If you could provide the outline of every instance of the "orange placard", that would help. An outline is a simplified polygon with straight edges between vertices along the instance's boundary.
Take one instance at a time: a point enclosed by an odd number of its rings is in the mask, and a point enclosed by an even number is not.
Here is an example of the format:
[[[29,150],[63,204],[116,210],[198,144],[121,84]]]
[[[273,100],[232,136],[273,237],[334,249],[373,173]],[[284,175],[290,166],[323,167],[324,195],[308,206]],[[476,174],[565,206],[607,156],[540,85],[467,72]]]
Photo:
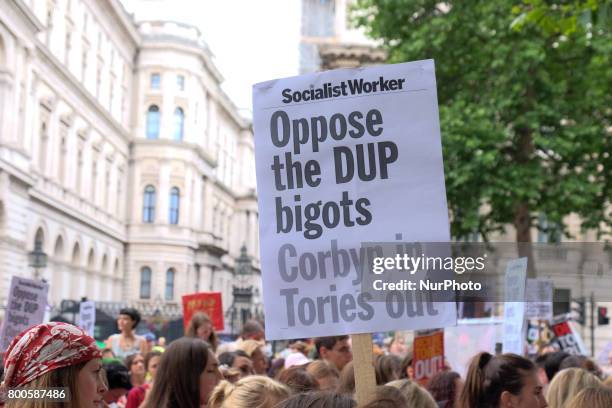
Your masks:
[[[214,329],[217,331],[222,331],[224,327],[223,311],[221,293],[219,292],[200,292],[202,293],[191,294],[182,296],[184,328],[186,329],[192,317],[195,312],[202,311],[208,314],[212,321]]]
[[[415,379],[419,384],[424,385],[437,373],[444,369],[444,333],[442,329],[433,331],[417,332],[414,339],[413,366]]]

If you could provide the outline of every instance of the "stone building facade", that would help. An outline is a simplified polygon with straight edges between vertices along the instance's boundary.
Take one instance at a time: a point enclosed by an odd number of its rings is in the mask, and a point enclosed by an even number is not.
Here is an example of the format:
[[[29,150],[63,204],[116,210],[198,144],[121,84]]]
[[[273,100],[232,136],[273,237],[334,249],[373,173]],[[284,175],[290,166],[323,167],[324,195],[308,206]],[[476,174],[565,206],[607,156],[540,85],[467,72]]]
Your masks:
[[[145,305],[154,303],[179,307],[181,294],[202,291],[222,291],[225,309],[230,308],[235,262],[244,244],[252,261],[254,273],[249,284],[255,285],[255,294],[260,293],[258,254],[258,218],[255,188],[253,133],[250,122],[241,117],[220,86],[224,78],[212,62],[212,55],[197,28],[178,23],[158,21],[134,22],[117,0],[13,0],[0,2],[0,260],[0,303],[5,304],[11,276],[34,277],[35,271],[28,266],[27,254],[38,245],[48,257],[47,266],[38,272],[50,283],[50,304],[57,308],[63,299],[79,299],[85,296],[96,301],[125,301]]]

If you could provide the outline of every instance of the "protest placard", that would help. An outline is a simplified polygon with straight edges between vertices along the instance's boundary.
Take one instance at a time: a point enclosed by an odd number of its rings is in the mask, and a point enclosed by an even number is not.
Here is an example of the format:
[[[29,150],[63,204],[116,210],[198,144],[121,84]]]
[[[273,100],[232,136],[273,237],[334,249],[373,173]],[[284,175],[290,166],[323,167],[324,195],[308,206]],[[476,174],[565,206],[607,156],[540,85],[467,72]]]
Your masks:
[[[566,317],[560,317],[553,322],[552,329],[556,337],[553,341],[561,351],[576,355],[586,355],[587,351],[582,339],[577,331],[572,326],[571,321]]]
[[[439,372],[444,370],[444,330],[431,330],[427,331],[416,331],[413,346],[413,365],[415,380],[424,387],[432,377]]]
[[[444,329],[445,356],[450,366],[463,377],[465,377],[471,358],[478,353],[484,351],[495,354],[497,344],[502,342],[503,334],[503,320],[494,318],[487,318],[485,319],[471,319],[459,320],[457,326],[452,326]]]
[[[0,350],[6,350],[13,338],[29,327],[42,323],[47,304],[48,284],[44,282],[40,281],[21,278],[16,276],[12,276],[8,299],[7,307],[0,334]]]
[[[407,329],[426,329],[456,324],[456,311],[453,303],[428,303],[424,300],[372,301],[371,295],[361,291],[361,264],[371,260],[361,246],[363,242],[448,242],[450,238],[446,202],[433,60],[367,68],[331,71],[266,82],[254,85],[254,123],[263,287],[267,340]]]
[[[79,308],[78,322],[78,326],[82,328],[86,333],[93,337],[94,337],[94,330],[95,326],[96,316],[95,301],[85,301],[80,303]]]
[[[222,331],[224,328],[224,322],[222,300],[221,292],[201,292],[182,296],[184,329],[187,329],[189,323],[196,312],[201,311],[207,313],[211,320],[214,328],[217,331]]]
[[[506,301],[504,305],[504,314],[503,337],[502,349],[504,353],[514,353],[520,355],[524,352],[523,348],[525,336],[524,332],[525,310],[525,293],[527,266],[527,258],[520,258],[518,259],[509,261],[506,269],[505,282],[505,293]]]
[[[525,317],[528,319],[538,319],[549,320],[553,318],[553,306],[552,302],[553,298],[553,283],[551,280],[543,279],[527,279],[525,297],[526,304],[525,307]]]

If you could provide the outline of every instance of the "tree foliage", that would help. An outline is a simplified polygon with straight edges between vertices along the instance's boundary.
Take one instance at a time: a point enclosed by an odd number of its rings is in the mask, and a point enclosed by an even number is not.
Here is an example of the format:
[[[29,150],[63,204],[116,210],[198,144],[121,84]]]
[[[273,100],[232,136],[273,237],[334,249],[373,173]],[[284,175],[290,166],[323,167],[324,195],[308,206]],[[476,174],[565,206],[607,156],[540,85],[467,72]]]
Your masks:
[[[392,63],[431,58],[435,59],[448,202],[452,220],[451,233],[459,239],[477,230],[486,240],[492,231],[502,231],[506,224],[515,224],[518,241],[529,241],[529,229],[534,226],[546,231],[551,225],[568,235],[562,220],[571,213],[580,215],[583,229],[594,229],[601,233],[612,225],[612,162],[611,105],[612,76],[609,4],[595,1],[493,0],[451,0],[444,2],[432,0],[358,0],[352,14],[357,24],[364,27],[373,38],[381,39]],[[542,213],[546,217],[547,223],[540,222]]]

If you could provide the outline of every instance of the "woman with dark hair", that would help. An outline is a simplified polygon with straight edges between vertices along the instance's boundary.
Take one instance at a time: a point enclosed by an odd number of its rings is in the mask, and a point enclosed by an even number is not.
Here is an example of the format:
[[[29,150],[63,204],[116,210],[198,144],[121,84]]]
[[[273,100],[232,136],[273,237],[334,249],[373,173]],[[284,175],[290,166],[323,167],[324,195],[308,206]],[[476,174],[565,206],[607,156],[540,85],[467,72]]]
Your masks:
[[[45,388],[67,388],[66,398],[67,402],[59,403],[44,399],[9,399],[4,407],[11,408],[50,408],[60,406],[68,408],[98,408],[102,406],[104,395],[108,389],[105,384],[102,372],[101,351],[97,346],[94,339],[87,335],[82,329],[66,323],[52,322],[31,327],[14,338],[4,356],[5,377],[0,387],[0,397],[7,397],[7,390],[15,388],[30,390],[37,390]]]
[[[463,388],[463,382],[459,374],[453,371],[443,371],[433,376],[427,385],[427,389],[434,399],[440,408],[454,408],[458,407],[459,397]]]
[[[212,390],[222,378],[219,368],[217,359],[204,341],[197,338],[184,337],[171,343],[162,355],[158,371],[151,389],[141,408],[199,408],[207,405]]]
[[[531,361],[514,354],[505,354],[494,356],[485,351],[476,355],[472,360],[468,369],[467,376],[460,400],[461,408],[543,408],[548,406],[543,394],[541,385],[538,378],[536,367]]]
[[[413,351],[408,351],[408,352],[402,361],[401,366],[400,378],[414,379],[414,370],[412,366],[413,355]]]
[[[127,402],[124,408],[138,408],[144,400],[147,393],[150,392],[151,384],[154,380],[156,376],[157,370],[162,353],[158,351],[150,351],[144,358],[144,367],[145,371],[150,377],[150,381],[144,383],[131,389],[127,397]]]
[[[402,362],[399,356],[392,354],[387,355],[381,355],[377,356],[375,363],[375,371],[376,381],[377,385],[384,385],[389,382],[396,380],[400,378],[401,370],[401,364]]]
[[[135,308],[124,308],[120,310],[117,320],[117,325],[120,333],[112,335],[105,342],[107,348],[111,349],[116,358],[124,359],[133,354],[140,353],[144,355],[148,352],[148,347],[146,339],[142,336],[136,335],[135,330],[141,319],[140,313]]]
[[[218,337],[213,326],[212,321],[207,313],[199,311],[195,313],[191,319],[185,333],[186,337],[197,337],[207,342],[215,353],[218,345]]]
[[[146,370],[144,358],[142,354],[138,353],[127,356],[124,362],[125,366],[128,368],[131,382],[134,387],[138,387],[144,385],[146,376]]]

